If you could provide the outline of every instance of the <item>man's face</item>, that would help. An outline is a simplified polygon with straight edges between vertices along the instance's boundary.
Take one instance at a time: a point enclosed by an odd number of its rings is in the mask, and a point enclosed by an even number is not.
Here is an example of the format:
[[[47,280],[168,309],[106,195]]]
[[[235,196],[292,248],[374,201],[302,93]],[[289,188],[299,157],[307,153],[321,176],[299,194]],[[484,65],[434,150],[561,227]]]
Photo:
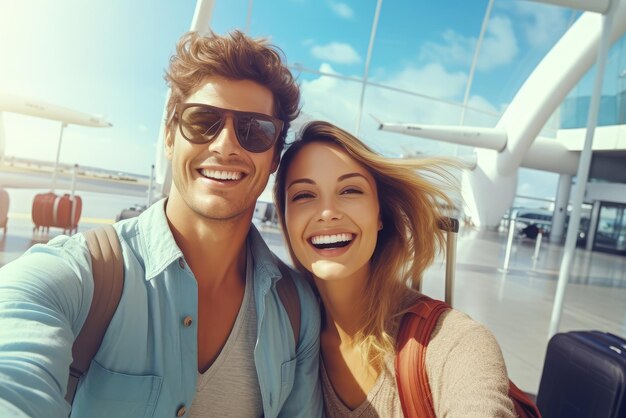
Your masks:
[[[185,207],[201,217],[218,220],[231,220],[246,216],[251,217],[254,210],[255,202],[266,186],[270,174],[276,170],[278,158],[273,147],[264,152],[258,153],[249,152],[241,147],[236,137],[232,118],[228,117],[223,128],[209,144],[195,144],[184,139],[177,125],[173,136],[169,134],[166,141],[166,154],[172,163],[172,173],[173,183],[168,205],[173,204],[180,209]],[[187,99],[187,103],[207,104],[225,109],[261,113],[273,116],[273,97],[271,91],[256,82],[245,80],[233,80],[220,77],[212,77]]]

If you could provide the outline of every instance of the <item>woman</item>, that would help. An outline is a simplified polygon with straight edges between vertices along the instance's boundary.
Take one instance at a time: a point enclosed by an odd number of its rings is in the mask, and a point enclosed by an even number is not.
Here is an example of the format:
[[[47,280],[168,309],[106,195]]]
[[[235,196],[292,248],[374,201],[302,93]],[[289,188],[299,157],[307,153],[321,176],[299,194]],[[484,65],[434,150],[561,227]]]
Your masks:
[[[432,180],[437,177],[450,183],[448,170],[455,164],[445,160],[391,160],[378,155],[350,134],[326,122],[313,122],[305,126],[298,139],[285,152],[276,177],[274,195],[279,218],[294,265],[316,285],[322,308],[321,355],[321,373],[326,412],[329,417],[403,417],[394,372],[395,338],[402,316],[415,302],[420,295],[416,290],[423,272],[432,262],[444,239],[436,221],[441,217],[440,208],[451,201]],[[435,415],[450,417],[514,417],[512,403],[507,394],[508,382],[504,362],[497,343],[489,331],[460,312],[449,309],[439,320],[429,342],[425,362]]]

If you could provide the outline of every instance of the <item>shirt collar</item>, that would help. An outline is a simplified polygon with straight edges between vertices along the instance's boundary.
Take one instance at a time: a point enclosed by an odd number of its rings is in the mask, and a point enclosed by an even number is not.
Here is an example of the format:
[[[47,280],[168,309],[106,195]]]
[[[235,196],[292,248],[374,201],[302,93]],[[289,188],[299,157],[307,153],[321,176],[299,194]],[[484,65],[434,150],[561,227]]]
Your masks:
[[[251,224],[247,239],[254,261],[254,265],[255,281],[258,280],[264,281],[269,280],[273,282],[280,278],[281,274],[276,257],[269,248],[254,224]]]
[[[146,280],[150,280],[158,275],[166,269],[170,264],[183,256],[182,252],[176,243],[173,236],[165,214],[165,205],[166,199],[162,199],[151,206],[139,216],[138,223],[139,229],[146,251],[144,259],[146,275]]]
[[[143,239],[146,250],[145,261],[146,280],[150,280],[160,274],[172,263],[184,256],[175,241],[165,214],[166,199],[162,199],[151,206],[139,216],[138,221],[140,235]],[[272,253],[255,226],[251,223],[250,229],[247,237],[247,241],[254,261],[254,275],[262,280],[268,279],[273,282],[281,276],[277,263],[276,256]]]

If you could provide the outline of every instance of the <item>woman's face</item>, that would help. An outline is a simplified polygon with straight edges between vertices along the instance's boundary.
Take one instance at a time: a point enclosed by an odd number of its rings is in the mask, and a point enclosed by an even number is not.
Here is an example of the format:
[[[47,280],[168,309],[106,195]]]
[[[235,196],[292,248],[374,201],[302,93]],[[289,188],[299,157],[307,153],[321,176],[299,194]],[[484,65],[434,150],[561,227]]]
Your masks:
[[[300,263],[317,278],[324,280],[337,280],[356,275],[368,276],[369,272],[369,264],[376,245],[378,232],[381,226],[376,183],[371,174],[336,145],[319,142],[313,142],[304,146],[292,161],[286,175],[285,207],[285,217],[287,232],[294,253]]]

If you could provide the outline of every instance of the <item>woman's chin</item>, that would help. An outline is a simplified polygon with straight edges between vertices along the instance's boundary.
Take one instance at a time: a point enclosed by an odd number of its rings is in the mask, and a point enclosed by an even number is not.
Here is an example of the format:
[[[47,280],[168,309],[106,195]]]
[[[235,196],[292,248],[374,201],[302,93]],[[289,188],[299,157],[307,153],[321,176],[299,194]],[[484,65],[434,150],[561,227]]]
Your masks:
[[[334,262],[332,262],[325,260],[314,262],[310,270],[313,275],[320,280],[329,281],[340,280],[346,277],[347,275],[346,269],[344,265]]]

